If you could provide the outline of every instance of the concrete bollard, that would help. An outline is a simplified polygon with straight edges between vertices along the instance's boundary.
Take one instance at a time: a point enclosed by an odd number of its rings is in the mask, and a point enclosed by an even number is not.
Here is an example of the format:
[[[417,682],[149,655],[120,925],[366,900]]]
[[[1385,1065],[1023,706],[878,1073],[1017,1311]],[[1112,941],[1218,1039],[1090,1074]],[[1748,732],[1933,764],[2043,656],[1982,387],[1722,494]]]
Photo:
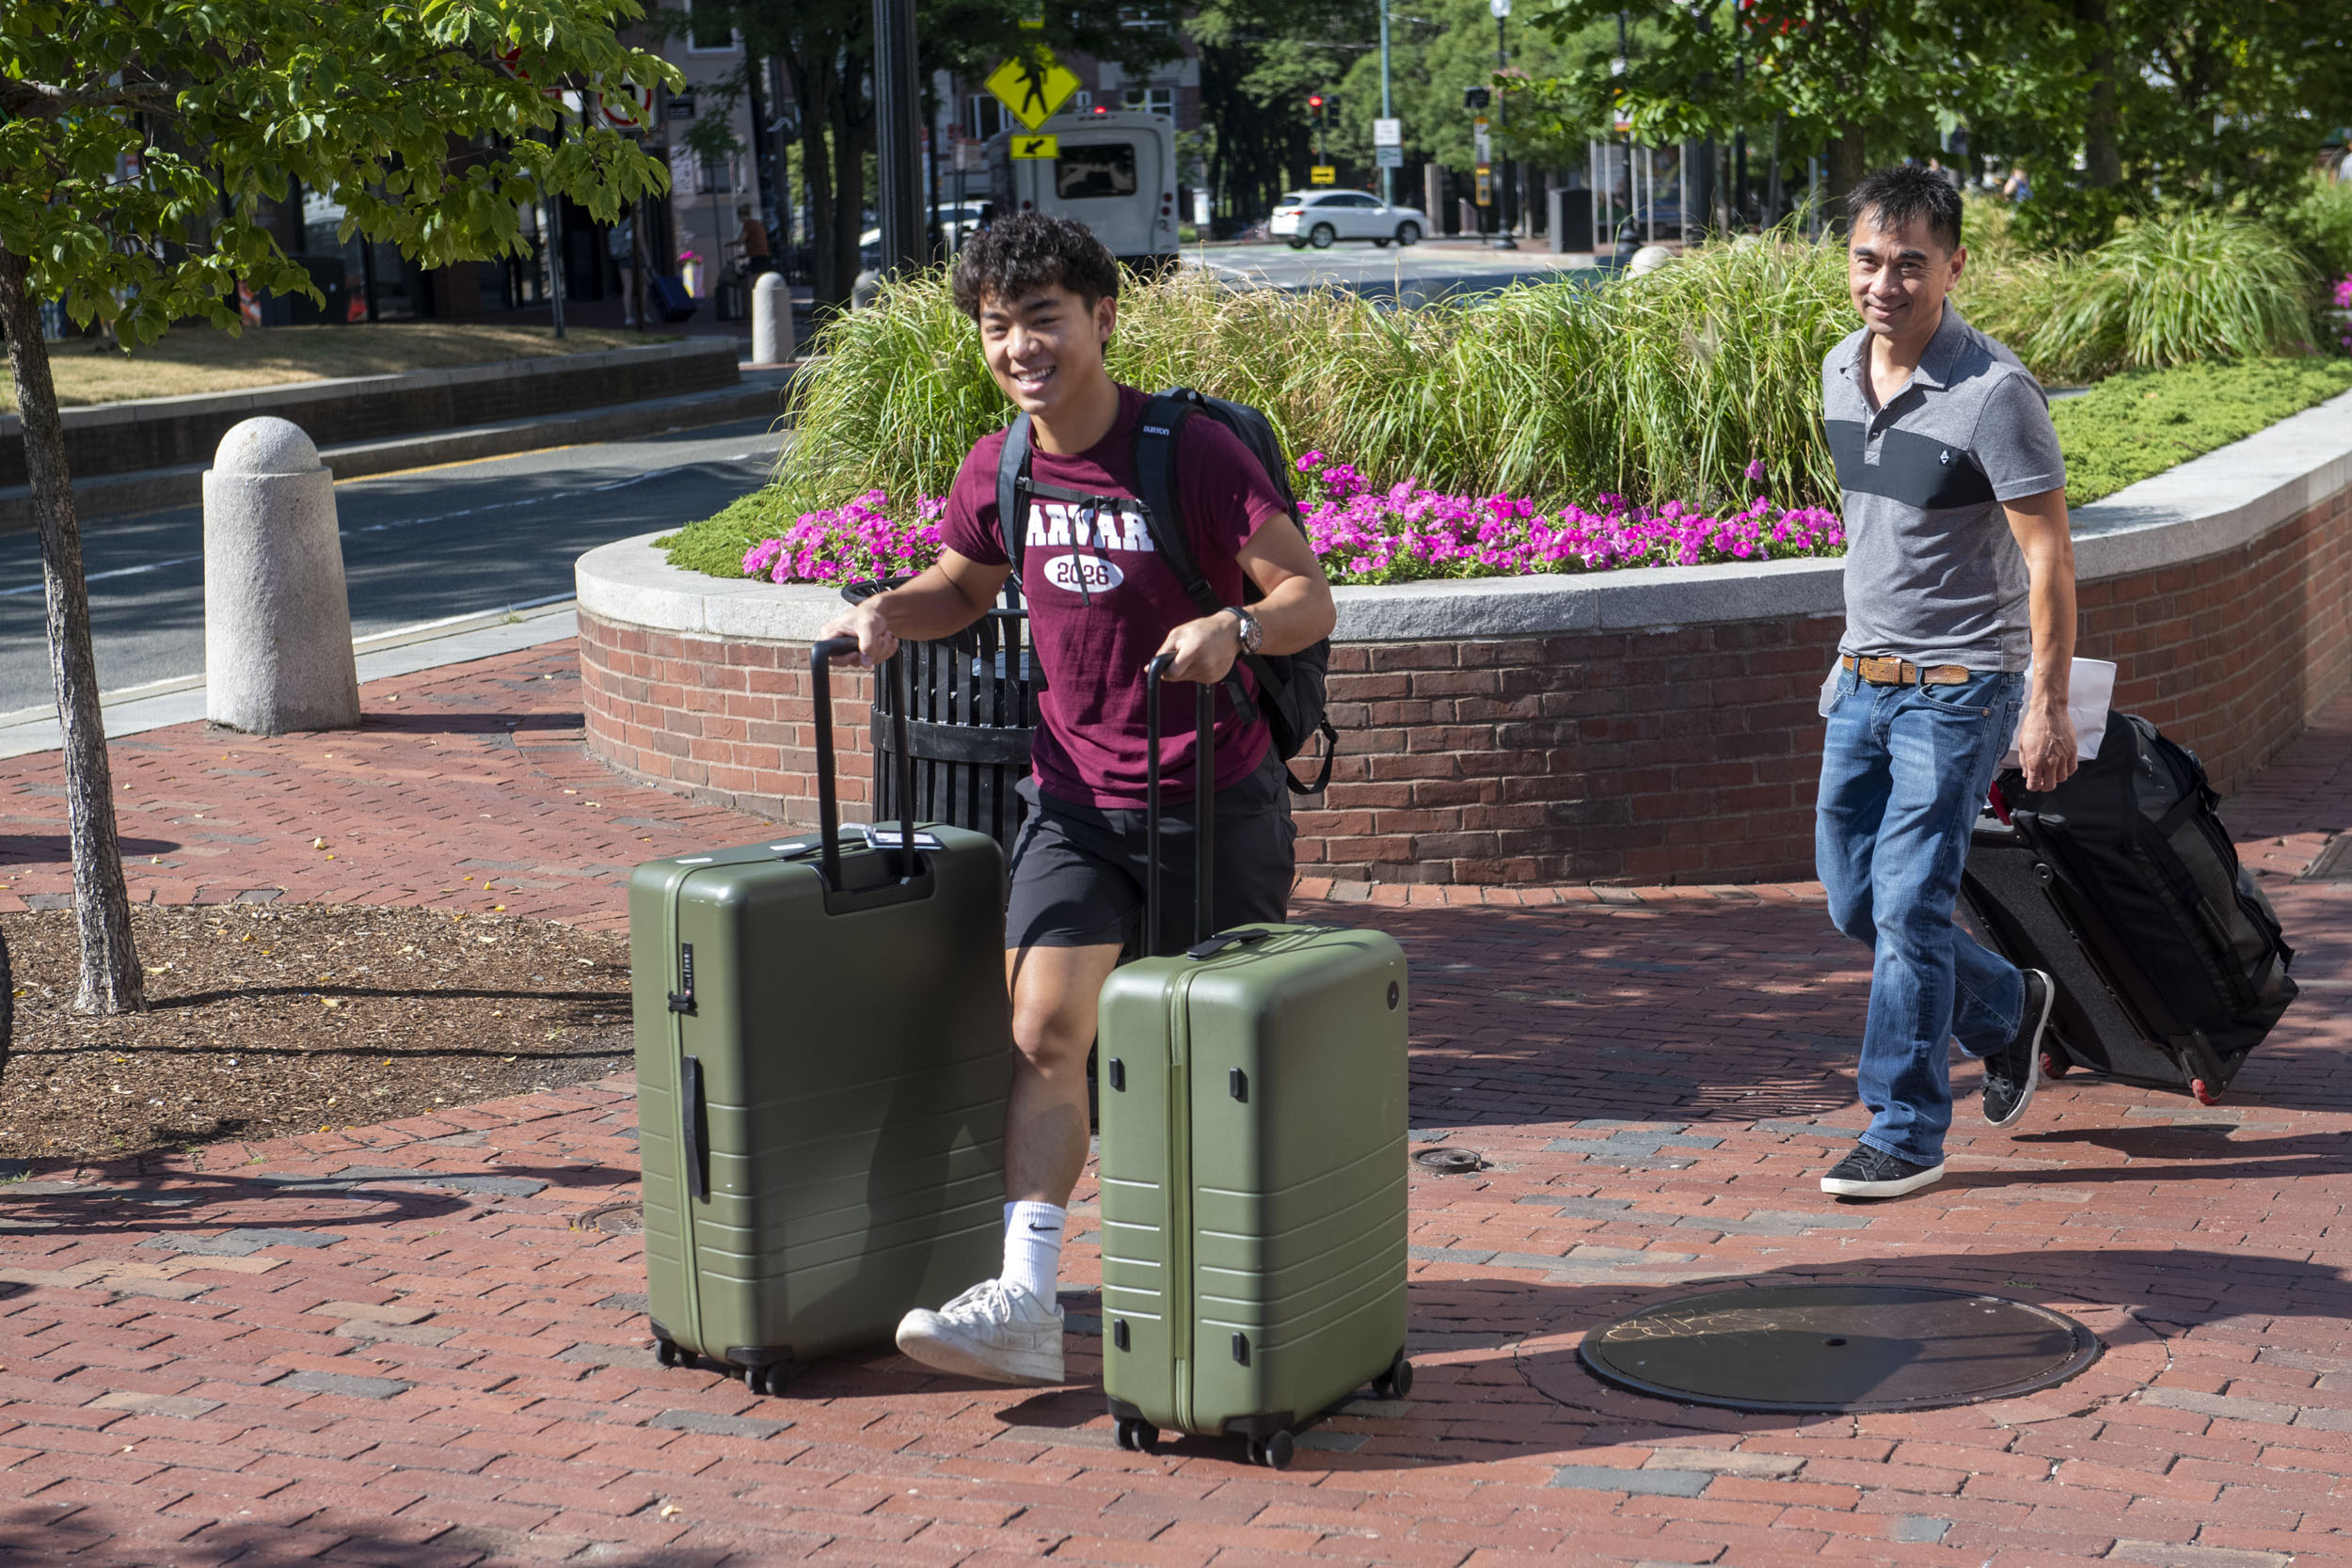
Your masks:
[[[207,720],[259,735],[358,726],[360,708],[332,480],[309,436],[288,420],[263,417],[246,420],[227,432],[203,480]]]
[[[795,347],[791,300],[787,286],[782,274],[771,271],[761,275],[754,286],[752,359],[755,364],[768,365],[780,364],[793,358]]]
[[[1646,245],[1634,251],[1626,269],[1629,274],[1638,276],[1660,270],[1675,261],[1674,253],[1665,246],[1658,245]]]

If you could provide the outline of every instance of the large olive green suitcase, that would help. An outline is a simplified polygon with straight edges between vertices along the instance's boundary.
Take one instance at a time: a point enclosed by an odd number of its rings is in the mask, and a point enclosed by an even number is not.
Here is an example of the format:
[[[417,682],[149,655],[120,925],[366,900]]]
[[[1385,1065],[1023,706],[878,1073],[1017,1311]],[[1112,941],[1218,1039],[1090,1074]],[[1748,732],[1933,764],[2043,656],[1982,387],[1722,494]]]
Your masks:
[[[782,1393],[797,1366],[835,1350],[888,1342],[904,1311],[948,1298],[1001,1265],[1002,1139],[1011,1046],[1003,964],[1003,857],[988,835],[942,826],[888,832],[836,824],[826,661],[854,642],[818,643],[813,660],[820,825],[816,834],[646,863],[631,878],[630,927],[648,1307],[662,1364],[702,1355],[739,1371],[755,1392]]]
[[[1402,948],[1383,932],[1299,926],[1248,927],[1208,936],[1213,812],[1196,814],[1196,943],[1182,956],[1147,958],[1115,971],[1101,998],[1099,1023],[1104,1378],[1121,1447],[1150,1449],[1162,1428],[1246,1437],[1251,1460],[1281,1467],[1293,1455],[1293,1433],[1368,1383],[1391,1397],[1410,1388],[1406,1338],[1407,974]],[[1152,669],[1149,873],[1145,930],[1159,932],[1158,678],[1164,660]],[[1197,776],[1212,777],[1207,687],[1200,688]]]

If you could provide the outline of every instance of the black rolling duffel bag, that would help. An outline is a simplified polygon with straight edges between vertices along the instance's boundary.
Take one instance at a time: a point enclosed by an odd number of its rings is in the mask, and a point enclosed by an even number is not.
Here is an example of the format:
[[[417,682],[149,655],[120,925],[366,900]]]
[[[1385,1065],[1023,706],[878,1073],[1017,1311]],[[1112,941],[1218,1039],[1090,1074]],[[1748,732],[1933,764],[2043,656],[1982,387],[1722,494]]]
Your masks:
[[[1963,880],[1963,912],[1980,937],[2013,962],[2051,973],[2058,990],[2042,1067],[2053,1077],[2075,1066],[2135,1082],[2184,1090],[2212,1104],[2298,992],[2287,972],[2293,957],[2273,909],[2238,860],[2198,758],[2137,717],[2112,712],[2097,756],[2054,791],[2028,793],[2018,770],[2006,770],[1994,784],[1995,813],[1978,823]]]

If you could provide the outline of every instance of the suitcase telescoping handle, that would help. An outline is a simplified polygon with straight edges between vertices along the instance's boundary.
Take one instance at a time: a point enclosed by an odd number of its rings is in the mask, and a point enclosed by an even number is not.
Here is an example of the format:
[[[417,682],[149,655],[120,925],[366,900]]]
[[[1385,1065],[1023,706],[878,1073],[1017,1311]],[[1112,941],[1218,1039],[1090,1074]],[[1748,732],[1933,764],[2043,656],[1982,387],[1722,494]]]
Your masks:
[[[837,892],[843,888],[839,866],[838,828],[828,664],[833,657],[857,653],[859,644],[854,637],[838,637],[816,642],[811,649],[812,694],[816,741],[816,760],[823,875],[828,887]],[[913,812],[914,768],[907,726],[911,691],[903,653],[886,661],[887,668],[895,673],[898,687],[894,719],[901,817],[899,877],[904,881],[917,876]]]
[[[1215,791],[1214,735],[1215,688],[1202,683],[1196,687],[1195,885],[1194,942],[1203,942],[1212,934]],[[1147,956],[1154,956],[1161,927],[1162,897],[1161,700],[1165,674],[1172,663],[1172,655],[1160,654],[1147,664],[1147,867],[1144,948]]]

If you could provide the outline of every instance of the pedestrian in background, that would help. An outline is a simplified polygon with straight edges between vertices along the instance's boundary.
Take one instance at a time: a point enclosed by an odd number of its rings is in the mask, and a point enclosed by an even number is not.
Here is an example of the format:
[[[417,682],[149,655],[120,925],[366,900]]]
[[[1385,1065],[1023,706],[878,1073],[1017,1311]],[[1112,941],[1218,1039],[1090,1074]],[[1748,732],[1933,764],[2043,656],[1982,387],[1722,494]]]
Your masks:
[[[1817,864],[1837,929],[1874,950],[1858,1080],[1870,1125],[1820,1185],[1833,1196],[1886,1198],[1938,1180],[1952,1111],[1947,1055],[1952,1039],[1983,1063],[1982,1116],[1994,1128],[2014,1125],[2033,1095],[2054,990],[2046,973],[2019,970],[1953,924],[1963,865],[1997,763],[2015,736],[2029,790],[2051,790],[2075,769],[2075,738],[2066,706],[2076,619],[2063,458],[2041,387],[2008,349],[1969,325],[1945,297],[1964,269],[1960,193],[1930,169],[1899,167],[1867,177],[1850,195],[1850,293],[1864,322],[1823,362],[1824,422],[1840,481],[1849,547],[1843,578],[1847,623],[1820,704],[1827,722],[1817,817]]]
[[[2022,163],[2013,166],[2001,189],[2001,197],[2014,204],[2022,204],[2031,199],[2033,192],[2027,170]]]
[[[740,228],[739,238],[742,252],[742,275],[748,280],[774,268],[767,228],[754,214],[749,204],[739,205],[738,212]]]

